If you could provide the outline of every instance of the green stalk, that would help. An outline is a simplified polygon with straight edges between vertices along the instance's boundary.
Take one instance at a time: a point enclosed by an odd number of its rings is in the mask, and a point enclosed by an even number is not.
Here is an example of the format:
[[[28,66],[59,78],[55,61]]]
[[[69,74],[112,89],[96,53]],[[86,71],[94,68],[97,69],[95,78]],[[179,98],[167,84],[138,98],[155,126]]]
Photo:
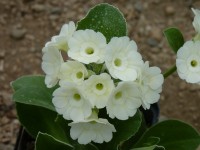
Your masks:
[[[175,64],[174,66],[167,70],[163,75],[165,79],[170,75],[176,71],[177,69]]]

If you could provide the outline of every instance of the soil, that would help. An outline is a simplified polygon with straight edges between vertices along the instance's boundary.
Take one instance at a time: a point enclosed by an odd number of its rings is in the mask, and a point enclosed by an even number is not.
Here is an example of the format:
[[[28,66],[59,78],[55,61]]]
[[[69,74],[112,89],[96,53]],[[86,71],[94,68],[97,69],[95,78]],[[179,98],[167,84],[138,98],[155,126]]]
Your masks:
[[[194,15],[190,7],[200,8],[200,1],[196,0],[147,0],[109,0],[105,1],[101,0],[92,0],[88,1],[82,0],[17,0],[0,0],[0,150],[7,150],[12,149],[16,141],[17,134],[20,126],[16,116],[15,107],[12,100],[12,90],[10,87],[10,82],[23,75],[39,74],[43,74],[41,67],[41,50],[45,43],[50,40],[52,36],[58,34],[62,24],[72,21],[76,22],[86,15],[87,11],[97,3],[106,2],[112,4],[120,9],[125,16],[128,26],[128,31],[130,38],[136,41],[144,59],[150,61],[151,66],[159,66],[163,73],[175,63],[176,56],[169,47],[162,33],[165,28],[172,27],[178,27],[182,32],[186,40],[190,39],[196,34],[192,25]],[[200,115],[199,111],[200,107],[200,85],[189,84],[179,78],[176,72],[166,79],[163,88],[160,101],[161,115],[161,119],[165,119],[169,118],[178,119],[189,123],[200,131]]]

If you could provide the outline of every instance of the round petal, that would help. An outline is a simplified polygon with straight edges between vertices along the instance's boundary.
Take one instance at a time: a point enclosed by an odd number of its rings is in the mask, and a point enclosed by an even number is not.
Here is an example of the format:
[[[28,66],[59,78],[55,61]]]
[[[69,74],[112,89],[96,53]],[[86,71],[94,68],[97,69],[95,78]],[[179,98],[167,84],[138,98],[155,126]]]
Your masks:
[[[54,96],[52,101],[55,107],[55,108],[59,114],[63,115],[64,118],[68,120],[70,120],[77,121],[82,120],[90,116],[92,112],[92,107],[88,100],[84,97],[83,91],[74,83],[69,83],[69,82],[64,86],[62,86],[54,91],[53,96]]]
[[[94,30],[85,29],[87,30],[79,30],[74,33],[72,38],[69,41],[69,50],[68,54],[72,59],[76,60],[85,64],[94,63],[92,62],[99,63],[103,63],[104,61],[105,49],[107,44],[106,43],[106,39],[102,33],[93,31]]]
[[[56,47],[60,50],[67,51],[69,49],[68,44],[69,39],[71,38],[76,29],[75,24],[74,22],[70,21],[69,24],[65,24],[63,25],[59,34],[60,35],[53,36],[51,40],[52,41],[47,42],[45,45],[45,47],[51,46],[55,46]]]
[[[99,118],[100,119],[96,118],[98,119],[92,119],[74,122],[70,123],[69,126],[71,126],[70,132],[70,136],[75,140],[76,138],[80,144],[87,144],[93,141],[93,142],[98,143],[109,142],[112,138],[113,134],[111,133],[116,132],[115,127],[111,124],[105,119]]]
[[[139,108],[141,105],[141,93],[139,89],[138,85],[132,82],[120,82],[116,88],[113,91],[108,101],[106,109],[107,109],[107,112],[111,118],[117,117],[115,118],[122,120],[126,120],[129,118],[127,117],[132,117],[136,112],[138,107]]]
[[[161,72],[160,68],[153,66],[155,67],[149,67],[149,62],[145,62],[141,68],[140,74],[138,80],[136,81],[138,84],[142,93],[141,95],[142,97],[142,105],[144,109],[149,109],[151,104],[158,102],[159,98],[160,98],[160,94],[159,94],[162,90],[162,85],[164,81],[164,78]]]
[[[67,83],[68,82],[73,82],[79,84],[81,84],[83,82],[84,78],[88,76],[88,72],[85,66],[81,63],[77,61],[68,61],[66,62],[61,65],[60,74],[59,79],[60,77],[60,85],[63,85]]]
[[[135,42],[134,41],[130,41],[128,37],[115,37],[113,38],[112,38],[107,47],[107,54],[105,57],[105,62],[109,72],[112,76],[113,78],[118,79],[125,81],[135,81],[138,76],[138,70],[141,64],[143,63],[141,55],[137,51],[137,46]]]
[[[84,88],[87,99],[89,100],[93,107],[102,108],[104,108],[106,105],[109,97],[111,93],[114,88],[114,84],[113,81],[110,76],[106,73],[103,73],[99,75],[92,75],[89,79],[84,82]]]
[[[200,53],[199,49],[200,45],[200,41],[194,41],[196,42],[191,41],[187,41],[178,51],[177,55],[176,64],[178,74],[181,79],[186,80],[186,82],[191,83],[199,83],[200,81]]]
[[[59,76],[61,64],[63,63],[63,59],[59,50],[55,47],[52,46],[50,47],[45,48],[44,53],[42,59],[42,69],[46,74],[45,80],[45,84],[46,84],[48,88],[50,88],[56,85],[59,79],[58,76]]]

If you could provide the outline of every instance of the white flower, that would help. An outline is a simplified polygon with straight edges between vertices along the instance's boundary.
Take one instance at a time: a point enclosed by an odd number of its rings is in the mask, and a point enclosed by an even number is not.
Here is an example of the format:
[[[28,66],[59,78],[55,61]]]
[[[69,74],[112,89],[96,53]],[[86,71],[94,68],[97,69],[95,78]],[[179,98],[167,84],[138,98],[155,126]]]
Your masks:
[[[138,70],[139,66],[143,63],[141,55],[137,51],[137,46],[135,42],[134,41],[130,41],[128,37],[116,37],[112,38],[109,44],[108,44],[106,57],[105,58],[105,62],[110,74],[111,74],[113,78],[118,79],[125,81],[135,81],[138,75]]]
[[[61,80],[59,81],[60,85],[65,84],[67,82],[73,82],[79,84],[83,82],[84,78],[88,76],[88,72],[85,66],[81,63],[77,61],[68,61],[64,63],[61,66],[60,72],[60,76],[59,76]]]
[[[87,98],[93,106],[93,107],[96,106],[98,108],[103,108],[105,107],[109,97],[111,93],[114,88],[114,85],[113,81],[110,76],[106,73],[103,73],[99,75],[93,75],[87,80],[85,80],[84,85],[85,95],[86,93]]]
[[[46,84],[48,88],[50,88],[56,85],[59,79],[60,68],[62,63],[63,63],[63,59],[62,56],[60,52],[56,47],[51,46],[49,47],[44,47],[43,49],[44,53],[42,59],[42,70],[46,73],[45,80],[45,84]]]
[[[79,61],[85,64],[88,64],[93,62],[98,63],[103,63],[104,61],[105,49],[107,44],[106,43],[106,39],[102,33],[93,31],[94,30],[85,29],[87,30],[79,30],[74,33],[72,37],[69,41],[69,47],[68,56],[75,60]]]
[[[92,111],[92,107],[88,100],[84,97],[83,92],[75,83],[71,83],[69,82],[64,85],[66,86],[62,86],[54,91],[53,96],[53,103],[57,112],[62,115],[65,119],[70,120],[76,121],[83,120],[91,115]]]
[[[196,32],[200,34],[200,10],[196,9],[191,8],[193,9],[192,10],[195,15],[193,22],[193,26],[194,26]]]
[[[96,118],[91,118],[81,121],[73,122],[68,125],[71,126],[70,133],[71,138],[74,140],[78,139],[78,142],[81,144],[87,144],[93,141],[93,142],[98,143],[108,142],[112,139],[113,135],[112,133],[117,131],[116,130],[115,127],[106,120],[108,119]]]
[[[60,35],[53,36],[51,40],[52,41],[47,42],[45,45],[45,47],[52,46],[56,46],[58,49],[66,51],[69,49],[68,44],[69,39],[71,38],[76,29],[75,24],[74,22],[70,21],[69,24],[65,24],[63,25],[59,34]]]
[[[108,116],[112,118],[116,117],[118,119],[123,120],[127,120],[129,116],[130,117],[134,116],[134,115],[139,107],[141,106],[141,93],[137,85],[133,82],[120,82],[116,88],[112,93],[108,101],[106,109],[107,109],[107,113],[110,115]]]
[[[200,49],[200,41],[192,42],[194,41],[187,41],[178,51],[177,53],[177,57],[176,62],[177,70],[179,77],[189,83],[200,83]]]
[[[156,67],[149,67],[149,62],[145,62],[141,68],[141,73],[137,81],[139,84],[140,88],[142,92],[142,105],[144,109],[149,109],[151,104],[158,102],[159,98],[160,98],[160,94],[159,94],[162,90],[162,85],[164,81],[164,78],[161,72],[160,68]]]

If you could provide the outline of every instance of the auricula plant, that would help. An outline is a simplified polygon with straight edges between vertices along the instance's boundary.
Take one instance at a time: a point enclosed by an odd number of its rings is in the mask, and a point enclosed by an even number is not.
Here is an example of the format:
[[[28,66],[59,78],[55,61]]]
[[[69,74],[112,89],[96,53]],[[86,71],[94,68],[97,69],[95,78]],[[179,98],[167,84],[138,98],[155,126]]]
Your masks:
[[[187,82],[192,83],[200,83],[200,51],[199,30],[200,11],[193,9],[195,16],[193,24],[197,33],[193,40],[184,43],[183,37],[180,31],[175,28],[168,28],[164,33],[171,47],[177,54],[176,65],[162,74],[161,69],[156,66],[150,66],[148,61],[144,60],[138,49],[137,42],[127,36],[127,29],[126,22],[121,12],[116,8],[108,4],[99,4],[90,10],[85,18],[76,23],[72,21],[63,25],[58,35],[52,37],[50,41],[45,44],[42,50],[42,66],[45,76],[24,76],[11,83],[14,90],[13,99],[15,102],[19,120],[27,131],[35,140],[35,150],[68,150],[72,149],[79,150],[150,150],[170,150],[174,149],[179,150],[194,150],[200,145],[200,137],[198,132],[192,127],[183,122],[175,120],[167,120],[148,127],[145,121],[141,109],[146,110],[151,109],[151,105],[159,101],[163,83],[165,78],[177,70],[179,76]],[[64,59],[63,55],[68,55],[67,61]]]

